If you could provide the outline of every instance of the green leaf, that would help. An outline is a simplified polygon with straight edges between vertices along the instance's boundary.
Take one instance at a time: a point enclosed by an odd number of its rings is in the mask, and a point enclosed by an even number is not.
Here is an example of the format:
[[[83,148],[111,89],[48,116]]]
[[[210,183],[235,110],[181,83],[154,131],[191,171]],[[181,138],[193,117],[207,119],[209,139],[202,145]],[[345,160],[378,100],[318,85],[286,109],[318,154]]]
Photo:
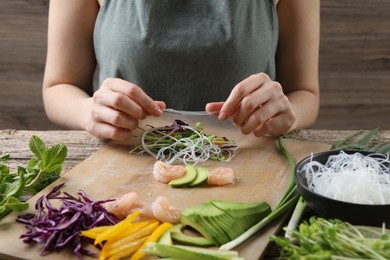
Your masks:
[[[38,136],[34,135],[32,135],[30,139],[29,144],[30,149],[33,153],[38,159],[43,160],[44,155],[47,150],[48,149],[46,145]]]
[[[1,156],[0,159],[0,163],[5,163],[9,160],[10,156],[9,154],[5,154]]]
[[[1,219],[8,215],[12,210],[4,205],[0,205],[0,219]]]
[[[0,174],[9,174],[9,171],[10,173],[9,167],[8,167],[4,165],[0,165]]]
[[[24,211],[28,209],[29,205],[27,202],[22,202],[18,199],[14,197],[9,197],[6,201],[5,203],[5,207],[7,207],[14,211],[15,211],[19,212]]]
[[[17,197],[22,193],[25,183],[24,175],[27,173],[24,167],[18,167],[18,177],[20,178],[15,178],[13,182],[7,182],[3,183],[3,189],[2,191],[6,200],[8,198],[11,197]]]
[[[33,171],[33,169],[37,166],[39,162],[38,158],[35,157],[31,159],[28,164],[28,170],[29,172]]]
[[[43,157],[42,164],[38,166],[42,171],[51,172],[55,172],[59,170],[57,169],[61,169],[62,165],[66,158],[67,154],[67,147],[63,144],[57,144],[46,151]]]

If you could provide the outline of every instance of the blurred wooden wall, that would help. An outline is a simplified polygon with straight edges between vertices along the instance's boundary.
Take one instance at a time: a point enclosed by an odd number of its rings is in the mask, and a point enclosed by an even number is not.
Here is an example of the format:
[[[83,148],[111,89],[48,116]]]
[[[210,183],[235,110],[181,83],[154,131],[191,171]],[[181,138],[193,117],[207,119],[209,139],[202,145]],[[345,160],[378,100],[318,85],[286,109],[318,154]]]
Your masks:
[[[390,0],[321,0],[321,7],[320,84],[321,88],[321,109],[318,121],[314,128],[321,129],[371,129],[377,127],[384,129],[390,129]],[[59,128],[48,121],[44,112],[41,95],[41,89],[46,53],[47,21],[48,0],[0,0],[0,129],[50,130]]]

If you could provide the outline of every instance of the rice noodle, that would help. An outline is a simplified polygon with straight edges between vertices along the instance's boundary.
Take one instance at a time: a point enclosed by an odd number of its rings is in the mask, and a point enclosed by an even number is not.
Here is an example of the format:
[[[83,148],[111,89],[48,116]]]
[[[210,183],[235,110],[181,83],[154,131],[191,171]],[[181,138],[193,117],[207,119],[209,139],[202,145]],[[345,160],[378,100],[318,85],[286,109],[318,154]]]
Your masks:
[[[163,132],[171,128],[167,127],[153,128],[144,131],[141,141],[144,151],[155,157],[157,159],[163,161],[169,165],[173,163],[177,160],[181,160],[185,164],[191,163],[195,164],[206,161],[212,157],[212,156],[218,160],[223,161],[229,161],[234,157],[237,147],[235,144],[219,145],[214,144],[208,137],[200,132],[196,129],[186,125],[181,125],[181,128],[193,131],[191,132],[198,137],[184,138],[177,139],[172,135],[176,130],[167,133]],[[156,137],[161,136],[158,140],[155,140],[153,144],[146,144],[145,140],[147,135],[155,135]],[[174,140],[170,145],[167,145],[166,140],[168,138]],[[158,149],[158,152],[153,152],[152,149]]]
[[[323,196],[337,200],[342,201],[360,204],[373,204],[377,205],[386,204],[390,204],[390,164],[389,155],[377,153],[368,155],[364,155],[358,152],[349,155],[341,150],[339,154],[330,156],[324,165],[316,161],[312,160],[303,167],[301,171],[304,172],[307,179],[308,188],[313,191]]]

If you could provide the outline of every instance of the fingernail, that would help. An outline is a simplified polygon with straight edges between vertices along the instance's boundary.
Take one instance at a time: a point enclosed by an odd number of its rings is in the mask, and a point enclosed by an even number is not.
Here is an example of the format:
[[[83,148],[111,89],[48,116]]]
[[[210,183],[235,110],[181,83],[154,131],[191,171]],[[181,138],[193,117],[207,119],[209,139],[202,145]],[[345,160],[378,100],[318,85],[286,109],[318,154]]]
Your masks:
[[[155,114],[156,116],[160,116],[162,113],[162,111],[160,107],[159,106],[155,106]]]
[[[227,119],[226,113],[224,112],[220,112],[218,116],[218,119],[223,121]]]

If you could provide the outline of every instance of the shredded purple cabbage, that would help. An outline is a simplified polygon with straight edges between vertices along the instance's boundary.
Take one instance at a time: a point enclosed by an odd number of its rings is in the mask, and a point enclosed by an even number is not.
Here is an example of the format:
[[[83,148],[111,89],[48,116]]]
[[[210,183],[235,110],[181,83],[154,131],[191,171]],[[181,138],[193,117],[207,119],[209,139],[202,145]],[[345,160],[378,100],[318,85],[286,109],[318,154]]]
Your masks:
[[[60,190],[64,183],[53,188],[46,196],[40,197],[35,204],[36,214],[28,213],[17,217],[16,221],[25,225],[27,232],[19,237],[26,243],[45,243],[40,255],[45,255],[46,253],[68,247],[72,248],[73,252],[81,259],[82,255],[95,256],[95,254],[82,246],[87,242],[91,243],[91,240],[80,235],[80,230],[87,230],[97,226],[110,225],[114,225],[120,221],[115,215],[106,210],[102,204],[113,200],[104,200],[94,201],[87,196],[81,189],[78,193],[81,197],[77,198],[65,192],[60,197]],[[52,206],[50,200],[60,200],[63,204],[58,208]]]
[[[172,123],[171,128],[174,130],[179,131],[183,131],[186,130],[182,127],[184,126],[189,126],[189,125],[181,120],[177,119]]]

